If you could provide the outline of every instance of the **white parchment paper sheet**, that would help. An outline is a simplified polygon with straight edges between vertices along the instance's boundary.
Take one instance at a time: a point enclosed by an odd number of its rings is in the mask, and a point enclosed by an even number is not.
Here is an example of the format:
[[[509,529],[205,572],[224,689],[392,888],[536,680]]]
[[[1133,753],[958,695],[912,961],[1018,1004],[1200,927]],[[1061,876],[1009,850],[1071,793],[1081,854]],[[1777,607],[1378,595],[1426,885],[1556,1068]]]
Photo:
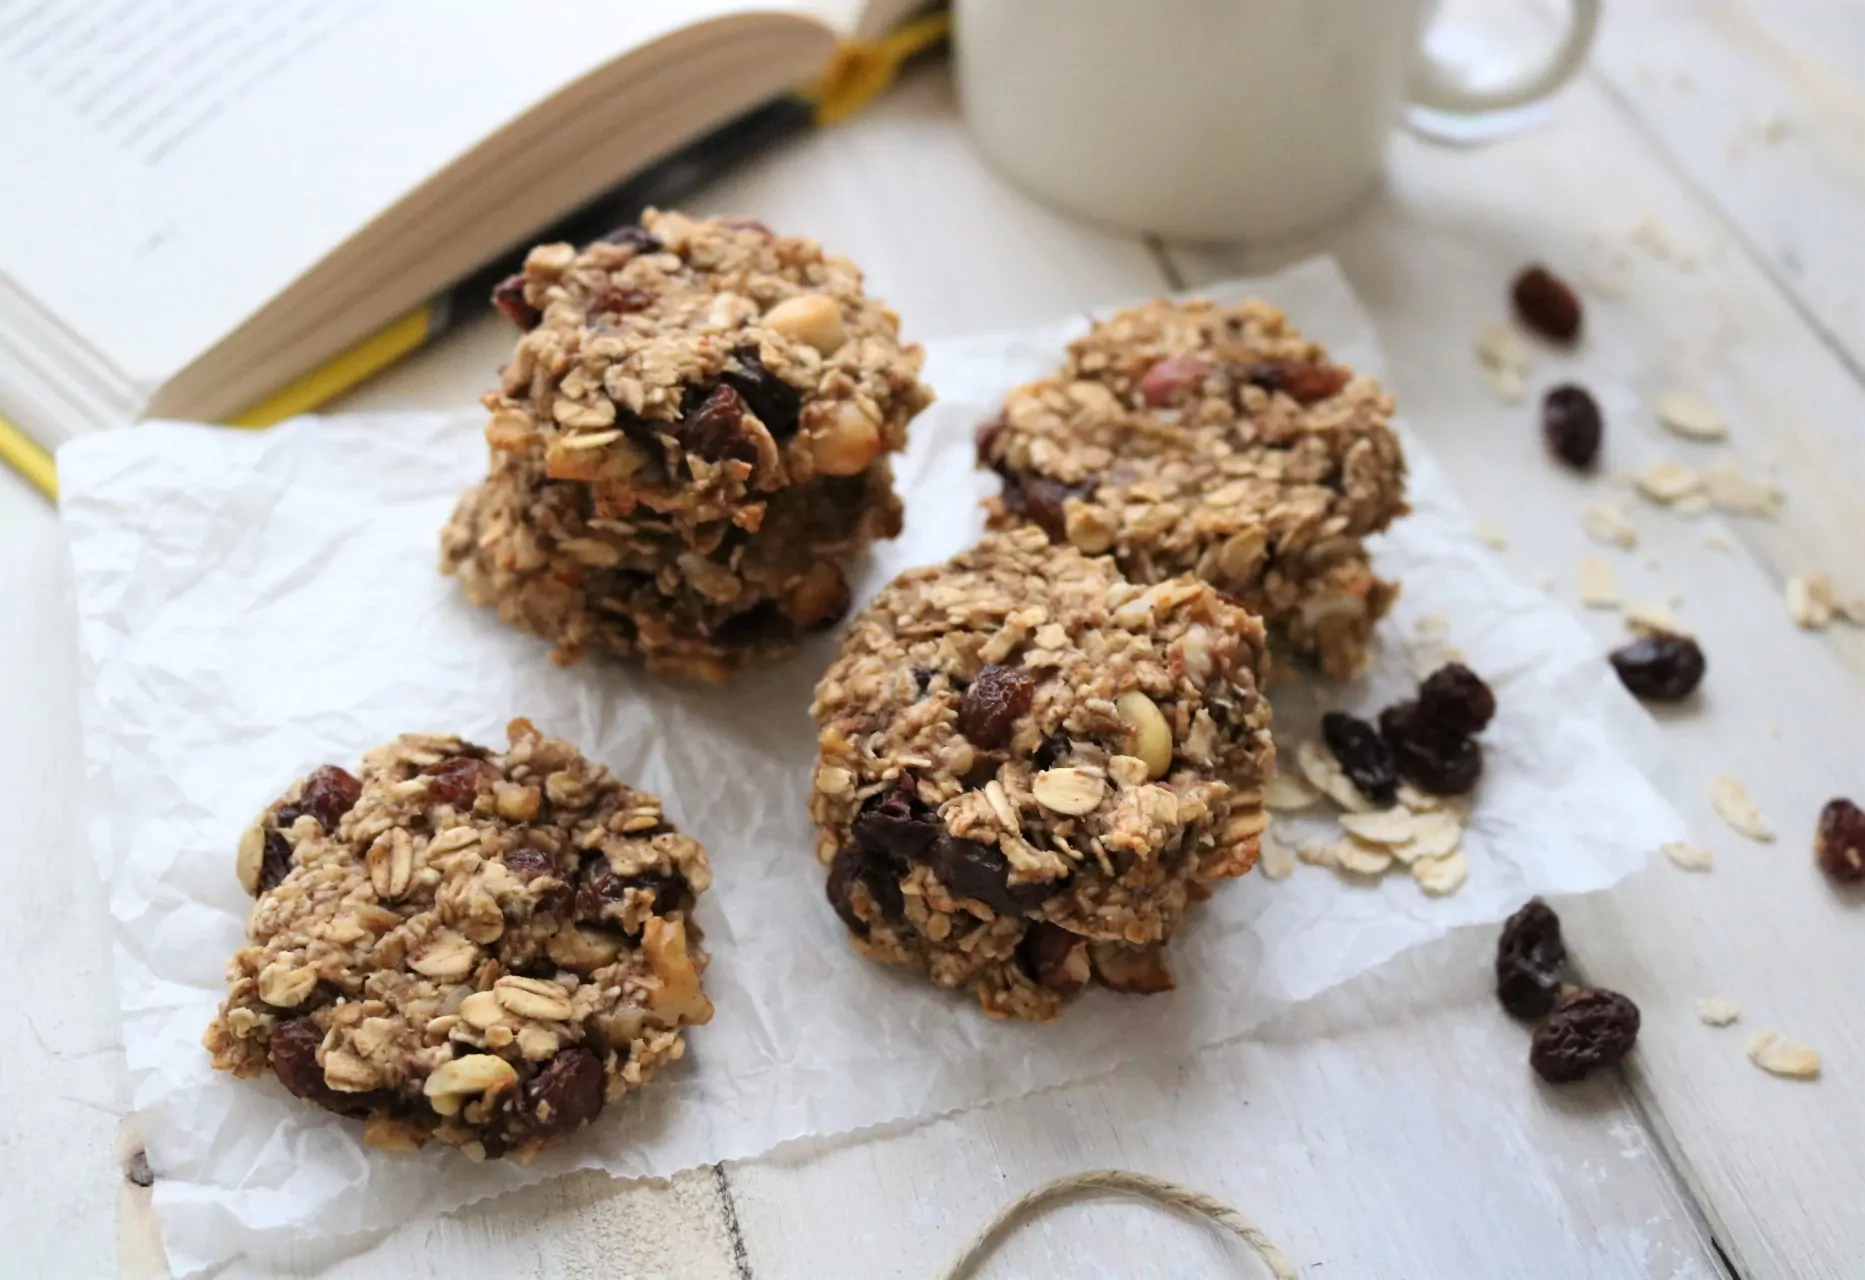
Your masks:
[[[1382,542],[1381,570],[1405,583],[1375,674],[1349,688],[1295,689],[1278,698],[1278,736],[1288,751],[1326,705],[1381,706],[1413,684],[1402,639],[1428,610],[1454,619],[1453,640],[1497,687],[1502,711],[1486,737],[1488,772],[1465,840],[1471,878],[1456,896],[1429,900],[1403,875],[1367,887],[1306,866],[1280,884],[1255,876],[1221,888],[1174,944],[1178,991],[1145,1000],[1092,991],[1056,1025],[993,1024],[968,999],[858,959],[824,900],[804,809],[814,742],[806,707],[833,640],[722,690],[665,683],[592,661],[564,671],[546,661],[546,645],[473,608],[435,571],[438,527],[484,463],[479,414],[307,419],[260,434],[167,423],[83,439],[59,456],[89,684],[85,716],[92,843],[109,891],[126,1048],[168,1254],[177,1273],[319,1237],[379,1229],[584,1166],[635,1177],[757,1155],[784,1141],[965,1108],[1101,1073],[1140,1052],[1180,1053],[1238,1036],[1278,1011],[1460,925],[1499,920],[1531,894],[1594,891],[1624,876],[1683,827],[1627,760],[1627,745],[1650,726],[1563,608],[1513,581],[1477,539],[1444,477],[1414,436],[1408,439],[1416,512]],[[716,1019],[689,1034],[690,1057],[566,1147],[535,1162],[474,1165],[438,1145],[411,1157],[368,1150],[355,1126],[301,1105],[276,1084],[213,1073],[198,1040],[222,993],[224,959],[241,943],[247,904],[232,871],[238,831],[295,776],[326,760],[353,766],[364,749],[406,730],[452,731],[495,745],[514,714],[573,740],[625,779],[654,791],[711,852],[716,885],[701,906]],[[908,528],[864,568],[858,599],[904,567],[944,559],[977,536],[977,502],[995,483],[972,470],[972,429],[1011,384],[1050,369],[1076,324],[935,346],[927,371],[942,400],[918,424],[901,470]],[[1369,326],[1332,263],[1313,263],[1279,277],[1213,291],[1267,295],[1360,368],[1378,368]]]

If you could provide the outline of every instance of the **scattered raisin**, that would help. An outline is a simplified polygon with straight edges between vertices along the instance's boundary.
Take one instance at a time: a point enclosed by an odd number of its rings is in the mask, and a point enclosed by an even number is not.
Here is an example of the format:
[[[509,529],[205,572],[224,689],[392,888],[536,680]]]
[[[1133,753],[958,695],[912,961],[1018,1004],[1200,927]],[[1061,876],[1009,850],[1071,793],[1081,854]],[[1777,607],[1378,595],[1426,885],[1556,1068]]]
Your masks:
[[[1256,363],[1248,369],[1246,381],[1267,391],[1285,393],[1300,403],[1309,404],[1335,395],[1350,381],[1351,373],[1348,369],[1322,361],[1275,360]]]
[[[1495,965],[1498,999],[1511,1015],[1525,1020],[1543,1017],[1555,1007],[1565,971],[1567,956],[1557,915],[1543,901],[1533,898],[1505,922],[1498,943]]]
[[[1596,1068],[1611,1068],[1618,1064],[1635,1043],[1641,1021],[1638,1007],[1624,995],[1604,989],[1579,989],[1561,998],[1548,1019],[1537,1028],[1531,1044],[1530,1061],[1537,1074],[1552,1084],[1579,1080]]]
[[[1030,925],[1017,947],[1017,956],[1023,968],[1037,984],[1065,997],[1073,995],[1083,987],[1091,971],[1084,938],[1048,921],[1036,921]]]
[[[576,1129],[600,1113],[604,1100],[604,1073],[601,1061],[590,1049],[578,1046],[560,1050],[523,1088],[521,1111],[533,1134],[545,1138],[555,1138]]]
[[[1213,366],[1203,358],[1186,352],[1162,358],[1149,367],[1138,384],[1141,397],[1149,407],[1162,407],[1178,399],[1181,393],[1204,382],[1213,370]]]
[[[1327,712],[1322,719],[1323,737],[1347,776],[1362,794],[1377,804],[1388,805],[1396,800],[1397,779],[1392,752],[1372,724],[1342,712]]]
[[[1483,766],[1481,750],[1475,739],[1443,731],[1421,711],[1418,701],[1406,701],[1385,709],[1380,715],[1380,729],[1399,775],[1422,789],[1437,795],[1460,795],[1472,790],[1480,779]]]
[[[1419,687],[1419,711],[1441,730],[1454,736],[1470,736],[1483,731],[1497,710],[1493,690],[1463,663],[1451,662],[1432,673]]]
[[[1582,311],[1579,299],[1567,284],[1544,267],[1537,264],[1524,269],[1517,277],[1512,287],[1511,296],[1518,315],[1527,326],[1544,337],[1562,343],[1570,343],[1578,337],[1582,326]]]
[[[1003,499],[1007,509],[1013,513],[1024,516],[1043,529],[1054,542],[1067,542],[1065,503],[1071,497],[1086,497],[1092,490],[1092,485],[1070,486],[1044,476],[1005,473]]]
[[[1623,685],[1637,697],[1657,701],[1676,701],[1688,697],[1700,684],[1706,669],[1706,660],[1700,645],[1693,638],[1666,632],[1654,632],[1639,637],[1611,653],[1610,660]]]
[[[1847,798],[1834,798],[1823,808],[1816,831],[1814,847],[1819,866],[1833,880],[1844,883],[1857,883],[1865,880],[1865,812]]]
[[[431,780],[428,787],[429,794],[435,801],[449,804],[464,812],[472,809],[480,792],[487,789],[501,778],[499,771],[486,761],[465,756],[454,756],[441,761],[422,770]]]
[[[604,314],[608,313],[627,314],[642,311],[652,304],[654,295],[642,289],[610,286],[600,291],[591,302],[589,310],[594,314]]]
[[[335,1090],[328,1085],[315,1055],[326,1035],[312,1017],[304,1016],[283,1022],[273,1029],[268,1042],[270,1062],[277,1077],[292,1094],[336,1113],[351,1116],[365,1116],[380,1099],[380,1093],[347,1093]]]
[[[279,830],[266,830],[259,879],[259,891],[263,893],[274,888],[286,878],[292,868],[292,846]]]
[[[1010,742],[1016,719],[1031,710],[1034,694],[1035,679],[1024,670],[997,664],[986,665],[964,695],[957,713],[957,726],[966,739],[981,749],[996,750]]]
[[[1603,435],[1603,421],[1599,407],[1589,392],[1576,384],[1563,384],[1551,388],[1544,396],[1542,407],[1542,424],[1544,439],[1551,452],[1564,463],[1583,471],[1592,468],[1597,458]]]
[[[601,242],[632,247],[639,254],[660,252],[664,247],[663,242],[638,224],[628,224],[613,230],[600,238]]]
[[[526,300],[524,290],[526,276],[520,272],[501,280],[492,291],[491,300],[496,308],[520,329],[528,331],[536,326],[541,319],[541,312]]]
[[[756,345],[744,345],[734,349],[732,354],[741,368],[724,372],[720,378],[736,391],[774,439],[781,442],[795,435],[798,429],[802,398],[800,391],[764,366]]]
[[[312,772],[306,780],[297,807],[314,817],[327,833],[334,833],[342,816],[354,807],[361,795],[362,783],[342,768],[332,765],[325,765]]]
[[[556,868],[552,859],[542,851],[525,846],[520,846],[506,851],[503,861],[508,871],[519,880],[526,882],[543,875],[556,875]]]
[[[745,401],[732,386],[721,383],[707,392],[689,391],[690,404],[680,421],[673,425],[670,432],[688,452],[710,461],[719,461],[731,457],[748,462],[757,459],[756,443],[744,431],[742,425],[747,406]]]
[[[1001,915],[1014,916],[1039,904],[1062,889],[1063,881],[1034,882],[1012,886],[1008,882],[1010,867],[1004,855],[996,848],[953,836],[942,831],[932,847],[929,863],[932,870],[955,897],[975,899]]]

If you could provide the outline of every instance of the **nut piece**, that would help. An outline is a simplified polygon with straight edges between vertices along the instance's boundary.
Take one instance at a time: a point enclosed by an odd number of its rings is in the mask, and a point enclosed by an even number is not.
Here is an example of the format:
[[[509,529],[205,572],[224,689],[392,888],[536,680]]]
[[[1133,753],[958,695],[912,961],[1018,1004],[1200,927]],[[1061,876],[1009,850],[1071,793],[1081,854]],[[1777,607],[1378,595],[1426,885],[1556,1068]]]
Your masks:
[[[1748,1057],[1758,1066],[1776,1076],[1798,1079],[1810,1079],[1819,1076],[1821,1068],[1820,1055],[1809,1046],[1789,1039],[1778,1030],[1764,1029],[1751,1038],[1748,1047]]]
[[[1032,779],[1032,793],[1040,805],[1055,812],[1073,816],[1085,815],[1096,809],[1104,798],[1106,787],[1104,779],[1081,768],[1063,767],[1048,770],[1038,774]]]
[[[1090,947],[1093,969],[1103,985],[1115,991],[1137,994],[1155,994],[1173,989],[1177,983],[1163,959],[1163,945],[1136,947],[1113,943],[1099,943]]]
[[[841,308],[834,300],[822,294],[811,293],[794,296],[779,303],[766,312],[762,321],[764,326],[814,348],[823,356],[831,355],[842,346],[845,339],[845,331]]]
[[[550,981],[517,976],[503,976],[495,982],[493,992],[501,1006],[520,1016],[541,1021],[566,1021],[571,1017],[572,1007],[567,994],[558,984]]]
[[[280,1008],[293,1008],[300,1004],[311,994],[317,983],[317,973],[311,966],[291,966],[282,961],[276,961],[265,966],[258,975],[259,996],[268,1004]]]
[[[1146,764],[1149,779],[1161,778],[1169,771],[1173,754],[1173,743],[1171,731],[1163,714],[1151,698],[1136,689],[1119,695],[1116,701],[1116,710],[1130,731],[1131,753]]]
[[[515,1069],[502,1058],[489,1054],[472,1054],[442,1063],[426,1080],[423,1091],[433,1109],[443,1116],[457,1115],[469,1097],[476,1095],[493,1095],[516,1086],[518,1079]]]
[[[477,949],[466,938],[450,931],[442,930],[433,935],[424,949],[409,960],[409,967],[425,976],[438,979],[460,979],[468,975],[477,964]]]
[[[670,1025],[707,1023],[712,1016],[713,1006],[702,990],[699,974],[688,952],[684,922],[651,915],[643,926],[642,949],[662,985],[646,997],[649,1007]]]
[[[823,475],[850,476],[860,474],[879,456],[881,442],[878,424],[854,401],[844,401],[836,406],[833,416],[816,429],[810,440],[811,454],[816,470]]]
[[[265,835],[263,825],[257,823],[244,830],[238,847],[236,861],[236,871],[239,882],[249,896],[257,897],[260,890],[260,881],[264,855]]]

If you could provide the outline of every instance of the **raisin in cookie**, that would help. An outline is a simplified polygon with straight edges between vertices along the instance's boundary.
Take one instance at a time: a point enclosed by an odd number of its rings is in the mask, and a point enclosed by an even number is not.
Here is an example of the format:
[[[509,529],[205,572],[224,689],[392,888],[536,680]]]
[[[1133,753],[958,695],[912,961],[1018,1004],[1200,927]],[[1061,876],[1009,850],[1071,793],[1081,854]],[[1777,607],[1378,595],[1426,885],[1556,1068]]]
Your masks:
[[[656,797],[624,786],[564,741],[544,736],[523,719],[511,723],[509,750],[499,754],[452,737],[408,734],[365,755],[360,778],[328,765],[296,784],[244,834],[236,861],[240,882],[256,898],[247,926],[251,942],[228,962],[230,992],[202,1040],[217,1067],[249,1078],[271,1072],[300,1099],[364,1122],[364,1141],[387,1149],[411,1149],[433,1137],[478,1159],[510,1154],[524,1160],[572,1132],[684,1051],[682,1028],[712,1017],[699,977],[706,963],[691,910],[711,879],[702,847],[667,822]]]
[[[1375,382],[1331,362],[1324,348],[1302,337],[1278,310],[1257,300],[1230,307],[1196,300],[1177,304],[1159,300],[1119,312],[1073,343],[1062,372],[1011,392],[1000,418],[980,431],[979,460],[1003,476],[1004,492],[990,507],[994,527],[1031,523],[1091,554],[1111,553],[1130,577],[1146,584],[1191,571],[1239,599],[1264,618],[1277,642],[1340,678],[1365,666],[1372,629],[1397,592],[1373,573],[1362,539],[1406,512],[1404,459],[1389,423],[1393,403]]]
[[[801,633],[837,620],[848,602],[843,570],[855,550],[901,526],[887,458],[904,447],[908,423],[932,398],[918,378],[922,351],[899,340],[895,313],[865,294],[859,269],[805,238],[777,236],[753,221],[696,219],[650,209],[641,223],[578,251],[566,244],[540,245],[494,298],[525,331],[487,404],[494,462],[484,485],[466,496],[443,538],[443,570],[461,575],[473,600],[556,641],[559,660],[573,660],[586,645],[644,658],[658,671],[718,678],[789,648]]]
[[[994,534],[943,566],[911,570],[893,581],[854,622],[811,707],[821,744],[811,801],[831,903],[865,955],[923,970],[940,986],[969,988],[992,1015],[1049,1019],[1092,977],[1116,990],[1151,992],[1173,985],[1161,953],[1187,908],[1209,882],[1249,871],[1267,820],[1261,788],[1273,765],[1268,706],[1257,688],[1266,652],[1262,624],[1201,580],[1182,576],[1147,586],[1125,581],[1112,561],[1052,544],[1039,529]]]

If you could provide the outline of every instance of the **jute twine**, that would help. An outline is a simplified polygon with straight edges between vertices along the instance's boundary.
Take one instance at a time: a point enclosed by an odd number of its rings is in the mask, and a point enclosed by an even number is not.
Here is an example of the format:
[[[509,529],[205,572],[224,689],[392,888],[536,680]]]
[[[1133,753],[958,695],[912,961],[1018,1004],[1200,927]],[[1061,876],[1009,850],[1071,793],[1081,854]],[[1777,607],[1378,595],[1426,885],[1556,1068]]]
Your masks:
[[[1268,1237],[1232,1207],[1198,1191],[1171,1182],[1120,1170],[1098,1170],[1062,1177],[1034,1189],[1002,1208],[977,1234],[945,1274],[942,1280],[967,1280],[983,1260],[1035,1210],[1054,1201],[1085,1193],[1120,1192],[1209,1220],[1238,1236],[1256,1252],[1277,1280],[1300,1280],[1295,1268]]]

